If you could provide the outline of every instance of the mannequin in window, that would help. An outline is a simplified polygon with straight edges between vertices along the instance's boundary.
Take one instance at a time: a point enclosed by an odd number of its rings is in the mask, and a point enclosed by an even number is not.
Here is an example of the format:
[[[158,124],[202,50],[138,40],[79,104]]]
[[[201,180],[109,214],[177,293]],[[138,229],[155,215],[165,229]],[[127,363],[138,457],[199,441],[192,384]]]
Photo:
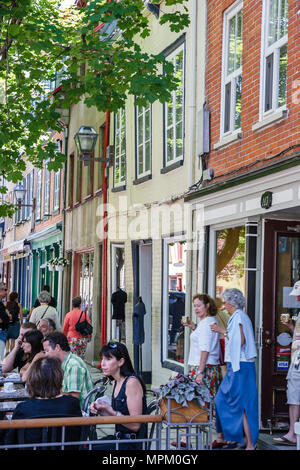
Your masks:
[[[125,304],[127,301],[127,293],[124,291],[118,286],[116,291],[112,294],[111,301],[111,302],[113,306],[113,314],[112,318],[113,320],[117,320],[117,327],[119,331],[118,339],[121,341],[121,338],[122,324],[125,320]]]

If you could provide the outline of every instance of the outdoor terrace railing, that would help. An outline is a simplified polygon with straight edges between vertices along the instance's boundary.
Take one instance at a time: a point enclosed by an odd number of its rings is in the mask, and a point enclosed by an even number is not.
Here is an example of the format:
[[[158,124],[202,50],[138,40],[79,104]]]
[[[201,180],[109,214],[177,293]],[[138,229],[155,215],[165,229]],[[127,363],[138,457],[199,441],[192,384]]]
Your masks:
[[[119,450],[120,444],[137,443],[141,443],[143,450],[161,450],[162,442],[161,436],[162,422],[162,415],[136,415],[138,416],[102,417],[80,417],[66,418],[62,417],[58,418],[45,418],[18,420],[4,420],[0,421],[0,430],[6,429],[7,430],[16,429],[18,433],[18,443],[9,445],[4,444],[0,444],[0,450],[8,449],[53,450],[66,450],[69,448],[79,450],[92,450],[96,445],[103,444],[111,444],[115,446],[116,450]],[[90,429],[98,425],[111,425],[120,424],[127,425],[131,423],[147,423],[152,425],[148,438],[127,440],[129,439],[112,440],[88,439],[92,435],[96,435],[89,433]],[[24,430],[30,428],[42,428],[42,442],[26,444],[24,442]],[[81,426],[81,432],[80,440],[76,441],[66,441],[66,427],[71,427],[73,426]]]

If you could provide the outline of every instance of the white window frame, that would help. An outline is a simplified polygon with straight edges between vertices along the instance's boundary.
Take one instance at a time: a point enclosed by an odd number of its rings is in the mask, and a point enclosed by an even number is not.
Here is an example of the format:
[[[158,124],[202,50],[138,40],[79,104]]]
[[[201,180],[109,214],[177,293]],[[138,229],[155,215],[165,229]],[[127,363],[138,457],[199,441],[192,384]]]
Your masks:
[[[220,132],[220,138],[222,139],[230,135],[235,135],[241,133],[241,127],[235,129],[236,92],[235,81],[240,75],[242,78],[242,65],[231,73],[227,74],[229,43],[229,30],[230,20],[238,14],[243,8],[243,2],[239,0],[224,12],[223,23],[222,63],[221,93],[221,109]],[[225,131],[226,95],[226,85],[231,83],[230,106],[230,116],[229,121],[230,123],[228,131]]]
[[[178,242],[183,242],[187,241],[186,235],[182,234],[177,236],[163,238],[163,260],[162,258],[163,266],[163,286],[162,290],[163,294],[163,304],[162,327],[162,362],[168,362],[178,366],[179,365],[184,365],[168,357],[168,339],[169,317],[169,257],[169,245]],[[185,357],[183,362],[187,362],[187,357]]]
[[[50,212],[51,186],[51,173],[48,169],[48,161],[46,161],[44,166],[43,185],[43,216],[45,217],[50,216]]]
[[[272,45],[268,45],[269,16],[270,8],[270,2],[274,0],[264,0],[263,7],[262,25],[261,66],[260,89],[260,121],[281,110],[286,110],[286,103],[280,106],[278,105],[279,89],[279,70],[280,50],[283,46],[288,45],[288,33],[276,41]],[[265,111],[265,106],[266,72],[266,59],[273,53],[273,75],[272,98],[272,104],[269,110]],[[283,0],[278,0],[279,10],[280,12],[281,1]]]
[[[57,172],[54,172],[53,185],[53,212],[61,210],[60,209],[60,199],[61,193],[60,195],[61,185],[61,175],[62,173],[60,168]],[[61,146],[62,144],[60,140],[56,141],[57,147],[57,151],[61,153],[62,151]]]
[[[42,171],[39,167],[36,172],[36,219],[37,221],[41,220],[42,210]]]
[[[125,109],[121,109],[115,114],[114,127],[114,149],[115,153],[114,158],[114,188],[126,185],[126,116]],[[124,121],[123,130],[121,125],[122,119],[122,114],[124,114]],[[116,170],[119,169],[119,177],[117,181],[116,177]],[[122,130],[125,136],[124,141],[122,141]],[[123,178],[122,175],[122,166],[124,166],[123,169]]]
[[[183,160],[184,156],[184,146],[185,124],[185,43],[183,43],[171,53],[167,56],[167,60],[171,62],[172,60],[176,74],[176,56],[181,52],[183,52],[183,61],[182,80],[182,84],[175,90],[171,92],[172,100],[172,112],[173,116],[172,120],[172,124],[168,127],[168,104],[170,103],[165,103],[164,108],[164,134],[165,156],[165,167],[169,166],[179,161]],[[182,121],[182,155],[176,156],[177,151],[176,140],[177,142],[176,129],[176,125]],[[182,117],[181,121],[176,122],[176,100],[177,96],[180,91],[182,92]],[[168,154],[168,130],[173,128],[173,157],[169,162],[167,158]]]
[[[136,117],[136,174],[137,178],[141,178],[147,176],[151,174],[152,147],[152,107],[149,102],[147,107],[137,106],[135,107]],[[146,147],[149,143],[150,151],[150,161],[149,163],[150,167],[147,171],[146,166]],[[146,114],[149,113],[149,124],[148,139],[146,136],[147,133],[146,128]],[[142,137],[141,141],[139,141],[140,128],[139,127],[139,116],[142,120],[143,126],[141,133]],[[142,152],[142,164],[143,168],[142,172],[139,172],[140,167],[139,150],[143,151]]]

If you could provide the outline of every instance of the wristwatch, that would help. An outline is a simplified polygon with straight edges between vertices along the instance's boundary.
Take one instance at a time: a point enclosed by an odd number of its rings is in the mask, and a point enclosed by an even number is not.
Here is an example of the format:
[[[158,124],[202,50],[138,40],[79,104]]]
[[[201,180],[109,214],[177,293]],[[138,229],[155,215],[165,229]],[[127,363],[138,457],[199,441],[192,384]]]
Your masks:
[[[115,417],[116,416],[121,416],[122,415],[120,411],[116,411]]]

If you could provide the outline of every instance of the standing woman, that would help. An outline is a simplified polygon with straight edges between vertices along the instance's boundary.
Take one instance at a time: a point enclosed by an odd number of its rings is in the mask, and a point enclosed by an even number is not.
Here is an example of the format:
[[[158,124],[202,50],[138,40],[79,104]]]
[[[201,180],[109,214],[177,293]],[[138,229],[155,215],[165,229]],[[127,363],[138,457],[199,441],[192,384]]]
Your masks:
[[[216,316],[218,312],[215,302],[208,294],[196,294],[193,298],[193,303],[196,316],[199,320],[197,326],[191,319],[186,323],[182,322],[183,326],[188,326],[193,330],[190,336],[190,349],[188,363],[191,367],[191,374],[199,385],[206,385],[210,392],[211,397],[214,398],[221,382],[220,355],[220,351],[219,334],[212,331],[210,325],[217,322]]]
[[[70,349],[72,353],[77,355],[82,359],[84,359],[87,347],[87,344],[90,338],[91,337],[83,337],[81,333],[76,330],[76,324],[78,321],[82,312],[81,308],[82,300],[80,296],[72,298],[72,304],[73,310],[68,313],[65,318],[62,333],[67,336]],[[81,317],[80,321],[84,321],[85,318],[84,313]],[[89,323],[91,323],[88,315],[86,312],[86,318]]]
[[[243,311],[246,301],[241,291],[237,289],[226,289],[222,295],[224,306],[230,315],[227,327],[227,331],[217,325],[211,325],[211,330],[225,335],[225,361],[227,365],[227,371],[215,399],[217,432],[223,432],[226,439],[232,443],[228,448],[234,448],[238,443],[243,444],[244,440],[244,433],[246,438],[246,450],[254,450],[258,436],[259,427],[258,420],[258,403],[256,381],[255,358],[257,355],[253,329],[251,321],[247,314]]]
[[[191,369],[191,375],[199,385],[205,385],[209,390],[212,400],[214,400],[222,379],[220,363],[220,344],[218,332],[213,332],[210,326],[219,322],[216,317],[218,310],[215,301],[207,294],[196,294],[193,298],[193,304],[196,316],[199,321],[197,325],[189,319],[188,322],[182,322],[183,325],[189,327],[193,330],[190,336],[190,349],[188,363]],[[213,448],[219,448],[219,442],[223,443],[224,439],[220,432],[213,444]],[[185,441],[180,442],[183,446]]]
[[[18,293],[13,291],[9,295],[9,299],[6,305],[6,309],[10,312],[11,317],[8,328],[7,337],[6,348],[6,352],[9,353],[14,348],[15,342],[19,335],[20,331],[20,326],[23,322],[23,314],[22,305],[18,301]]]
[[[147,414],[146,395],[146,388],[141,378],[136,375],[130,358],[126,346],[119,342],[111,342],[103,346],[100,352],[101,366],[103,374],[114,381],[111,405],[99,400],[91,404],[90,412],[104,416],[133,416]],[[143,439],[147,437],[147,427],[146,423],[129,423],[125,425],[120,424],[116,424],[115,432],[115,436],[108,436],[106,440],[124,439],[128,439],[128,443],[119,444],[119,450],[135,450],[143,448],[141,443],[134,443],[135,439]],[[97,447],[97,450],[109,450],[117,448],[114,444],[105,444],[105,438],[104,437],[103,443]]]

